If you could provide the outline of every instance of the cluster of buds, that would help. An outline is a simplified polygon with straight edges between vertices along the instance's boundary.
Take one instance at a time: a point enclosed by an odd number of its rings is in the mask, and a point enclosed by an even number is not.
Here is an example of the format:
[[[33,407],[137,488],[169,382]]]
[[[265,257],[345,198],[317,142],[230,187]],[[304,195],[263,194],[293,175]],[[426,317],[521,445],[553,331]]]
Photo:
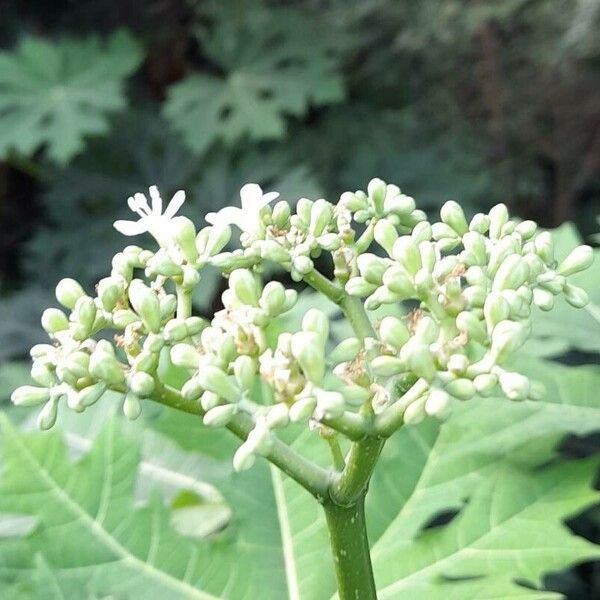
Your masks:
[[[441,221],[433,224],[398,187],[375,178],[364,192],[345,192],[337,204],[299,199],[294,211],[285,200],[269,206],[279,196],[250,183],[241,189],[242,208],[228,207],[205,217],[210,224],[198,232],[190,219],[175,215],[186,196],[178,191],[164,212],[157,188],[150,188],[151,207],[143,193],[129,199],[129,207],[141,217],[139,221],[117,221],[114,226],[125,235],[152,234],[159,246],[153,251],[130,245],[113,258],[111,275],[101,280],[91,296],[73,279],[59,281],[55,296],[66,311],[51,307],[42,314],[42,325],[52,340],[31,349],[33,386],[22,386],[11,395],[15,405],[42,406],[37,423],[44,429],[54,426],[60,402],[78,413],[88,409],[108,390],[121,394],[124,415],[133,420],[141,414],[142,400],[159,398],[171,364],[187,375],[179,392],[185,401],[197,403],[207,427],[225,427],[240,413],[250,418],[253,428],[234,456],[235,469],[249,468],[256,455],[269,454],[276,430],[294,422],[306,422],[321,435],[351,434],[364,425],[364,434],[389,435],[402,424],[417,423],[428,415],[444,419],[456,401],[500,392],[511,400],[537,399],[543,390],[523,375],[506,369],[508,358],[528,339],[532,307],[550,311],[558,294],[575,307],[586,305],[586,292],[568,281],[569,276],[587,268],[594,259],[591,247],[578,246],[560,264],[555,260],[550,233],[538,231],[533,221],[511,222],[504,204],[467,221],[461,206],[449,201],[441,208]],[[267,260],[279,264],[297,281],[304,280],[347,310],[350,301],[365,317],[356,334],[331,349],[328,318],[316,308],[306,311],[299,331],[272,334],[274,322],[281,331],[281,316],[294,307],[298,293],[275,280],[263,286],[262,267]],[[201,284],[202,270],[208,265],[219,268],[228,281],[221,309],[209,321],[192,315],[192,290]],[[401,305],[407,302],[414,307],[404,316],[387,316],[373,326],[367,314],[385,304]],[[334,278],[328,279],[316,271],[315,263],[324,253],[329,254]],[[233,224],[241,230],[240,248],[228,250]]]

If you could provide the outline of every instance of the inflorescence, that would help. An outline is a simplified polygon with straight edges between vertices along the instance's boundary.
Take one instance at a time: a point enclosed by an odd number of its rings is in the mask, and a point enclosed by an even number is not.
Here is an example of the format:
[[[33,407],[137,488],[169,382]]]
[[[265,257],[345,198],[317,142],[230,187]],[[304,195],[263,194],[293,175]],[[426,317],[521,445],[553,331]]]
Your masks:
[[[154,251],[131,245],[113,257],[111,275],[101,280],[91,296],[74,279],[62,279],[56,289],[56,298],[66,311],[50,307],[42,314],[42,324],[52,343],[33,346],[31,375],[37,386],[20,386],[11,397],[16,406],[42,406],[37,425],[45,430],[54,425],[60,403],[82,413],[110,390],[121,394],[125,416],[133,420],[141,414],[141,399],[156,399],[166,387],[162,374],[170,363],[188,373],[180,393],[185,400],[197,402],[206,426],[224,427],[240,412],[251,418],[252,430],[233,458],[236,469],[249,468],[256,455],[267,454],[274,441],[273,430],[295,422],[306,422],[323,435],[340,432],[354,440],[369,435],[387,437],[403,424],[417,423],[428,416],[444,419],[456,401],[500,393],[512,400],[537,399],[543,391],[538,384],[504,366],[531,333],[531,307],[550,311],[558,294],[577,309],[588,303],[586,292],[568,281],[569,276],[590,267],[594,254],[589,246],[578,246],[558,265],[550,232],[539,231],[534,221],[512,222],[503,203],[467,221],[462,208],[453,200],[442,205],[440,222],[432,223],[398,187],[374,178],[366,192],[344,193],[337,204],[301,198],[294,209],[275,192],[264,194],[257,184],[246,184],[241,191],[241,208],[231,206],[205,216],[210,225],[197,232],[194,222],[176,214],[186,198],[183,190],[176,193],[164,212],[158,189],[150,187],[150,201],[141,193],[128,199],[129,207],[141,217],[138,221],[117,221],[114,226],[125,235],[151,234],[159,244]],[[298,294],[276,280],[263,285],[261,273],[265,262],[278,263],[297,281],[304,281],[341,306],[356,333],[330,350],[328,317],[314,307],[305,313],[300,330],[270,339],[269,324],[294,306]],[[192,315],[191,292],[200,283],[204,266],[218,267],[228,279],[228,288],[222,295],[223,308],[209,321]],[[386,316],[373,326],[365,314],[383,305],[406,302],[413,307],[405,317]],[[315,260],[326,262],[329,255],[334,278],[328,279],[315,269]],[[240,229],[240,247],[228,252],[233,225]],[[356,314],[364,316],[356,326]]]

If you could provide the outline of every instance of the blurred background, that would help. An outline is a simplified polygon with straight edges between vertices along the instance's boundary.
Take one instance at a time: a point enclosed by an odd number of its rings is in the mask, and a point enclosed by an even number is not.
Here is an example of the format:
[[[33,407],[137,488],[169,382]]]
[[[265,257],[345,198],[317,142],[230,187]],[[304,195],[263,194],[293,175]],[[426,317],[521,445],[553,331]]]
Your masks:
[[[200,224],[205,213],[236,201],[239,186],[252,180],[288,199],[324,197],[334,202],[344,190],[363,189],[375,175],[398,185],[432,214],[448,198],[460,201],[470,213],[504,201],[516,215],[553,227],[572,220],[585,240],[593,244],[600,210],[600,0],[311,0],[285,1],[87,0],[0,1],[0,347],[0,397],[28,375],[23,361],[30,346],[43,338],[38,320],[43,308],[52,304],[55,282],[69,274],[89,288],[106,273],[111,256],[124,245],[111,222],[127,216],[126,196],[156,183],[166,198],[179,188],[188,191],[188,202],[182,212]],[[589,564],[556,577],[551,585],[574,598],[600,597],[600,568]],[[207,280],[194,304],[200,313],[208,311],[218,297],[218,280]],[[575,524],[579,532],[598,540],[598,511]],[[588,454],[597,449],[597,440],[574,440],[567,451]]]

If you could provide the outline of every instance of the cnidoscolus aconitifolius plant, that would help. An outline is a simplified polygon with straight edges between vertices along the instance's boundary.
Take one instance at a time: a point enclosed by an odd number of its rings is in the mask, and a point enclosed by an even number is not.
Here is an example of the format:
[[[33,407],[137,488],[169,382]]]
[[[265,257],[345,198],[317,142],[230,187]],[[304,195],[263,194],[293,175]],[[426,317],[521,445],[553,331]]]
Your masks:
[[[144,400],[186,411],[209,427],[227,429],[242,440],[232,459],[235,470],[251,469],[256,457],[266,458],[309,491],[325,509],[341,599],[376,598],[364,514],[364,498],[384,442],[398,430],[429,418],[446,419],[455,403],[499,392],[512,401],[540,398],[544,387],[504,365],[530,335],[532,309],[552,310],[555,296],[561,294],[577,309],[587,304],[586,291],[569,283],[569,276],[591,266],[592,248],[577,246],[560,265],[554,258],[552,237],[531,221],[513,222],[502,203],[468,221],[456,201],[442,205],[440,222],[432,223],[398,187],[374,178],[365,192],[343,193],[337,204],[300,199],[294,209],[274,192],[264,193],[256,183],[241,188],[241,207],[228,207],[205,216],[209,225],[198,231],[191,219],[176,215],[186,196],[179,190],[165,208],[156,186],[127,200],[139,220],[114,222],[117,230],[128,237],[148,233],[158,242],[150,249],[130,245],[113,258],[111,271],[89,295],[74,279],[62,279],[55,290],[58,302],[66,309],[48,308],[41,318],[51,343],[33,346],[31,375],[37,386],[21,386],[11,396],[16,406],[42,406],[37,423],[42,430],[54,426],[58,410],[88,411],[108,390],[121,394],[123,413],[132,420],[140,416]],[[316,308],[306,311],[299,331],[281,333],[274,340],[268,326],[296,304],[297,292],[277,281],[263,282],[262,272],[273,262],[339,306],[354,333],[331,350],[328,318]],[[223,307],[208,321],[192,313],[192,294],[208,265],[219,268],[229,284],[222,296]],[[331,468],[317,465],[284,442],[279,432],[292,424],[303,424],[313,432],[316,444],[326,440],[331,449]],[[369,313],[382,305],[406,303],[407,317],[386,316],[378,322]],[[173,365],[188,375],[180,390],[166,384],[165,365]],[[233,227],[240,231],[238,248],[228,252]],[[315,267],[316,259],[332,272],[327,276]]]

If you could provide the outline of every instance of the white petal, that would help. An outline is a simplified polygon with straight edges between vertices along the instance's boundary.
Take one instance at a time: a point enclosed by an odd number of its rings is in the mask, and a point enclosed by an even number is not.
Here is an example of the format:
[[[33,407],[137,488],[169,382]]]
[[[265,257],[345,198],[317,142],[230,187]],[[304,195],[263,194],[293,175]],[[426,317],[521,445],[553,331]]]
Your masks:
[[[264,194],[262,198],[262,206],[266,206],[267,205],[276,199],[280,196],[279,192],[269,192],[265,194]]]
[[[184,190],[178,190],[174,195],[168,205],[164,213],[164,218],[170,219],[174,217],[177,212],[184,202],[186,197]]]
[[[145,223],[144,219],[141,219],[137,221],[117,220],[113,225],[122,235],[131,236],[138,235],[147,231],[146,223]]]
[[[137,203],[138,213],[140,208],[141,209],[146,213],[150,213],[150,209],[146,196],[143,194],[138,192],[134,195],[134,199]]]
[[[154,185],[149,188],[149,192],[151,197],[152,203],[152,213],[157,216],[162,215],[162,199],[156,185]]]
[[[127,200],[128,205],[131,211],[135,212],[138,210],[138,206],[136,201],[133,196],[132,198],[131,195]]]
[[[216,213],[209,213],[205,216],[205,220],[212,225],[227,225],[234,224],[241,228],[243,227],[239,224],[242,222],[243,213],[240,208],[227,206],[223,208]]]
[[[263,194],[261,187],[257,184],[253,183],[249,183],[244,185],[240,190],[241,205],[244,210],[250,207],[254,207],[257,204],[261,202]]]

